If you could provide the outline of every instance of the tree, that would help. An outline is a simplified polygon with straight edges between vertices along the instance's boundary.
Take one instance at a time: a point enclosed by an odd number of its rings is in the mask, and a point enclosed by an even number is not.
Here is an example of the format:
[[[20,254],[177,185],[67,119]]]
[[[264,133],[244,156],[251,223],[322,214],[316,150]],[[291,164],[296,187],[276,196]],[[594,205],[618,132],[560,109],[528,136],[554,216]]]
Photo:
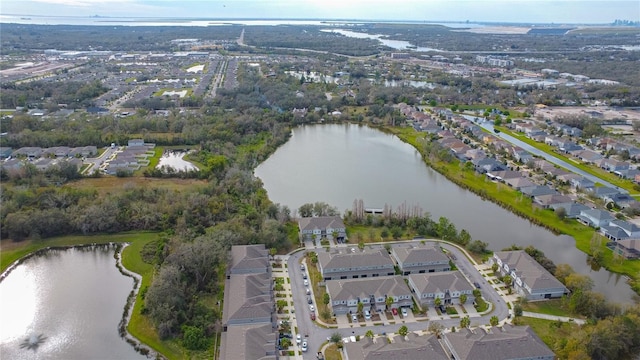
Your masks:
[[[330,298],[329,294],[325,292],[323,296],[323,302],[326,307],[330,302]]]
[[[436,335],[437,338],[440,338],[444,330],[444,326],[441,323],[437,322],[432,322],[429,324],[428,331],[435,335]]]
[[[523,309],[521,305],[519,304],[515,304],[514,307],[514,315],[517,316],[522,316],[523,312]]]
[[[466,328],[470,326],[471,322],[469,316],[464,316],[466,317],[461,318],[460,322],[460,326],[463,328]]]
[[[334,332],[330,337],[330,342],[337,344],[341,342],[342,340],[342,335],[338,332]]]
[[[357,305],[357,313],[360,315],[362,315],[364,307],[364,304],[363,303],[359,301]]]
[[[182,329],[183,335],[183,346],[190,350],[202,350],[206,349],[209,345],[209,339],[204,332],[200,327],[190,326],[185,325]]]
[[[367,337],[371,339],[373,339],[374,335],[373,331],[371,330],[369,330],[365,333],[365,337]]]
[[[281,300],[283,299],[276,301],[277,311],[278,313],[282,313],[283,310],[288,304],[286,300]]]
[[[298,214],[302,217],[309,217],[313,216],[313,211],[314,205],[311,203],[308,203],[301,205],[298,210]]]
[[[387,310],[390,310],[393,303],[394,303],[394,299],[390,296],[387,296],[385,300]]]
[[[441,298],[437,297],[436,297],[434,301],[434,305],[437,307],[439,307],[440,306],[442,302]]]
[[[405,336],[408,334],[408,330],[407,326],[403,325],[398,330],[398,334],[404,337]]]
[[[493,263],[491,269],[492,267],[492,270],[494,274],[497,273],[498,269],[499,269],[499,265],[497,263]]]
[[[460,302],[461,304],[465,304],[467,302],[468,296],[465,294],[461,294],[460,297]]]
[[[497,316],[496,317],[495,315],[490,318],[490,322],[491,326],[497,326],[499,324],[499,320]]]
[[[511,287],[513,280],[511,276],[509,275],[505,275],[502,279],[503,283],[509,288]]]
[[[564,221],[566,219],[567,215],[566,209],[564,207],[560,207],[555,210],[555,212],[556,216],[562,221]]]

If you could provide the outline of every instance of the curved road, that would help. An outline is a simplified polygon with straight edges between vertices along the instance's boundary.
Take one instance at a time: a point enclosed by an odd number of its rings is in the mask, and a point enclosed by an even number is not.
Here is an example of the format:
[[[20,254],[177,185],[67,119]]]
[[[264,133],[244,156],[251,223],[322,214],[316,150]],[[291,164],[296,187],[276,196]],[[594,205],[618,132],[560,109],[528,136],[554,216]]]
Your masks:
[[[307,301],[300,263],[300,259],[305,255],[306,251],[299,251],[288,256],[287,261],[293,299],[295,306],[295,315],[299,333],[307,336],[309,351],[303,354],[303,359],[315,359],[315,354],[333,333],[338,332],[344,337],[355,335],[364,336],[367,331],[371,330],[376,334],[397,332],[403,324],[411,331],[418,331],[427,329],[431,321],[437,321],[447,328],[454,326],[459,327],[460,323],[460,318],[401,323],[397,323],[393,325],[375,326],[359,326],[352,328],[332,328],[328,329],[320,326],[310,319],[310,312]],[[463,252],[455,246],[441,242],[441,246],[456,256],[456,264],[461,272],[472,282],[478,282],[481,286],[482,294],[485,300],[493,305],[493,310],[488,314],[470,318],[472,327],[489,324],[490,317],[496,316],[501,320],[505,320],[509,314],[507,306],[502,298],[486,281]],[[366,246],[382,248],[385,243],[374,243]],[[423,241],[423,239],[409,241]],[[398,244],[403,242],[392,242]]]

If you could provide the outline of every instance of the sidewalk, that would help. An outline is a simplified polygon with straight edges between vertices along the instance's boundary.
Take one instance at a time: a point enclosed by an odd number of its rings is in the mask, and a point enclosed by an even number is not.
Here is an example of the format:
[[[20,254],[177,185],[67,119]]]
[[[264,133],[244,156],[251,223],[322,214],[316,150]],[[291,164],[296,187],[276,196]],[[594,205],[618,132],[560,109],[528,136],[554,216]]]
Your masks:
[[[535,313],[531,312],[523,311],[523,316],[526,317],[538,318],[543,319],[556,321],[569,322],[573,322],[579,325],[583,325],[587,322],[583,319],[571,318],[572,317],[557,316],[539,313]]]

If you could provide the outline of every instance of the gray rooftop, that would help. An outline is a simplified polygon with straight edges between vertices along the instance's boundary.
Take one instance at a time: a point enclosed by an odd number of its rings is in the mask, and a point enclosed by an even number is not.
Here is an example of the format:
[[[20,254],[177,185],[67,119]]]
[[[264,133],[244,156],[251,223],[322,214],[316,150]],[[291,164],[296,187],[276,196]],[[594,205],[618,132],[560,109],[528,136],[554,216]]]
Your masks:
[[[345,249],[337,252],[325,252],[321,251],[317,253],[318,261],[324,272],[330,269],[348,269],[346,271],[356,271],[360,268],[383,267],[389,267],[393,268],[394,264],[388,252],[384,249],[367,249],[350,252]]]
[[[270,274],[265,273],[257,274],[235,275],[231,276],[228,282],[228,287],[225,292],[225,304],[224,323],[254,322],[263,319],[270,318],[273,311],[274,303],[270,294],[271,279]]]
[[[332,301],[353,299],[360,298],[369,298],[372,294],[377,298],[387,296],[393,297],[402,296],[410,296],[411,292],[407,285],[401,277],[394,276],[392,277],[381,277],[361,279],[328,280],[326,283],[327,289]]]
[[[459,331],[445,334],[445,342],[450,346],[450,350],[456,354],[456,359],[465,360],[500,360],[523,359],[547,359],[551,360],[555,359],[555,355],[542,341],[533,331],[529,326],[513,326],[506,324],[502,328],[494,327],[487,331],[479,328],[472,330],[464,328]]]
[[[444,263],[448,265],[449,259],[443,251],[435,244],[431,242],[422,245],[393,246],[392,251],[402,267],[403,264],[407,265],[419,263],[433,262],[436,263]]]
[[[412,274],[408,276],[416,287],[416,291],[423,293],[445,293],[448,291],[472,291],[474,288],[462,275],[459,271],[450,271],[446,272],[439,272],[419,274]]]
[[[224,335],[226,339],[221,346],[220,357],[221,360],[244,360],[248,359],[263,360],[276,360],[276,342],[277,338],[271,324],[265,325],[250,325],[230,327]]]
[[[539,289],[565,288],[563,284],[558,280],[535,260],[523,250],[519,250],[515,251],[503,251],[495,252],[493,256],[496,256],[508,265],[510,272],[515,270],[515,272],[519,278],[531,288],[532,292]]]
[[[426,359],[433,360],[446,360],[448,357],[438,340],[434,335],[427,335],[419,336],[414,333],[409,333],[405,339],[400,336],[395,336],[390,343],[386,337],[378,338],[374,340],[366,337],[355,343],[351,342],[344,344],[344,349],[349,360],[422,360]]]
[[[327,228],[338,229],[344,229],[345,226],[342,220],[339,216],[325,216],[323,217],[303,217],[298,220],[299,227],[301,231],[318,229],[322,230]]]
[[[232,256],[230,271],[232,273],[255,272],[266,272],[269,266],[268,255],[268,251],[262,243],[257,245],[233,246],[231,250],[231,258]]]

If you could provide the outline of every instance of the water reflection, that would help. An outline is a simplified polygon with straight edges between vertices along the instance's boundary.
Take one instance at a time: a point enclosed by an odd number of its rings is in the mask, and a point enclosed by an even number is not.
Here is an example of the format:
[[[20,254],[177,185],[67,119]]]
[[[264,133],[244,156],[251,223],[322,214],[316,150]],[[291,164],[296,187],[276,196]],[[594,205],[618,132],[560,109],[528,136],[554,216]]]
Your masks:
[[[183,159],[188,153],[187,151],[180,151],[166,150],[161,157],[157,166],[158,169],[166,168],[170,168],[178,172],[183,171],[197,171],[198,169],[195,165]]]

